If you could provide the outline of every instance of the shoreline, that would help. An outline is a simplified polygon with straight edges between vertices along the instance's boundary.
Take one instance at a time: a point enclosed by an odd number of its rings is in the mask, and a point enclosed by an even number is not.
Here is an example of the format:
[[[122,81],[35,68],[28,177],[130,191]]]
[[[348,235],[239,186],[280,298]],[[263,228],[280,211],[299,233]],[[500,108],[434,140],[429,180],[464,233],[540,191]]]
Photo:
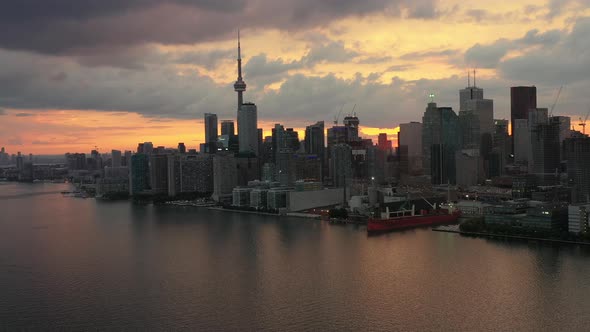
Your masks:
[[[451,228],[447,226],[432,228],[432,231],[441,232],[452,233],[467,236],[493,238],[510,239],[531,241],[535,241],[553,243],[560,244],[575,245],[579,245],[590,246],[590,242],[584,242],[564,240],[545,238],[532,237],[516,235],[509,235],[489,233],[477,232],[465,232],[461,231],[457,228]]]

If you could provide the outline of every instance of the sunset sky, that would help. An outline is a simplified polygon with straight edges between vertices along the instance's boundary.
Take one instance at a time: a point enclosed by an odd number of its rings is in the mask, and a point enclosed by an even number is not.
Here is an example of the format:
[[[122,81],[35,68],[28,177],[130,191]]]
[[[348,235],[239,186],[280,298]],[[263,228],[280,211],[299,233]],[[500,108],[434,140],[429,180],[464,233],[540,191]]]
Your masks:
[[[477,68],[477,84],[495,104],[495,118],[509,118],[509,87],[516,85],[537,85],[539,107],[550,107],[560,86],[564,88],[554,114],[573,116],[572,123],[585,116],[590,106],[590,0],[509,1],[401,0],[220,0],[52,0],[4,0],[0,13],[0,144],[10,153],[55,154],[69,152],[88,152],[96,146],[101,151],[134,149],[138,142],[151,141],[156,145],[173,146],[184,141],[188,148],[197,148],[204,138],[203,113],[217,113],[220,120],[236,118],[236,95],[231,86],[236,78],[236,34],[241,29],[245,83],[249,84],[244,99],[258,104],[259,126],[269,131],[274,122],[300,129],[321,119],[331,126],[335,116],[343,105],[345,114],[355,105],[364,136],[374,138],[380,132],[393,133],[400,122],[420,121],[430,92],[435,93],[438,105],[458,108],[458,90],[467,86],[467,69]]]

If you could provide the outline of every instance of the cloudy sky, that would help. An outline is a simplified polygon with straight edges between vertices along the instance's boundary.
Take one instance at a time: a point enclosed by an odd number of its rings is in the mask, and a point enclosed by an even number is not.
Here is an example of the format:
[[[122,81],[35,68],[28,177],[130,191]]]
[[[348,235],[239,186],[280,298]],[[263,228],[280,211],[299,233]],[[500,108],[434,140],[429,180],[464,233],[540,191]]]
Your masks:
[[[509,87],[515,85],[537,85],[539,106],[550,107],[560,86],[564,88],[554,113],[578,118],[585,116],[590,106],[590,0],[498,0],[492,1],[424,0],[73,0],[3,0],[0,15],[0,144],[10,152],[45,154],[72,151],[87,152],[96,146],[102,151],[133,148],[141,141],[153,141],[155,145],[175,146],[180,140],[193,149],[203,140],[203,112],[217,113],[220,119],[234,119],[236,115],[236,96],[232,86],[236,76],[236,33],[241,28],[245,82],[249,85],[244,99],[258,104],[260,126],[268,130],[275,121],[298,129],[322,119],[331,125],[342,105],[346,114],[355,104],[365,137],[372,137],[380,132],[393,133],[400,122],[420,121],[430,92],[436,93],[436,103],[457,109],[459,89],[467,85],[467,69],[477,67],[477,85],[485,89],[485,97],[495,99],[495,118],[509,118]]]

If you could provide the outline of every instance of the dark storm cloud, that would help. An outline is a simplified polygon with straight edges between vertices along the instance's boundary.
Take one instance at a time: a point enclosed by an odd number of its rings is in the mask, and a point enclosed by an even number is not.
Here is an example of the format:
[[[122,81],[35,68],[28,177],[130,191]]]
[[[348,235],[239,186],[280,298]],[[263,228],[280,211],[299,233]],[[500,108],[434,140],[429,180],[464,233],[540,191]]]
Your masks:
[[[509,40],[505,39],[501,39],[491,44],[487,45],[476,44],[465,52],[465,60],[466,64],[473,67],[486,68],[495,68],[499,62],[515,45]]]
[[[478,43],[467,50],[464,56],[466,65],[482,68],[496,68],[503,58],[509,51],[534,46],[541,47],[541,50],[551,48],[558,44],[564,36],[564,32],[559,30],[551,30],[541,33],[537,28],[529,31],[521,38],[515,40],[503,39],[499,39],[492,43],[483,45]],[[539,52],[539,48],[535,48],[534,52]],[[535,54],[530,55],[535,57]]]
[[[134,46],[152,42],[164,44],[184,44],[229,38],[237,28],[275,28],[291,31],[326,25],[332,20],[350,16],[360,16],[376,13],[400,16],[404,10],[412,17],[428,18],[432,16],[436,8],[434,0],[361,0],[290,0],[286,1],[264,0],[257,1],[235,0],[84,0],[4,0],[0,12],[0,47],[7,49],[18,49],[50,54],[64,54],[68,55],[110,53],[113,49],[130,48]]]
[[[34,114],[32,113],[18,113],[14,115],[17,117],[25,117],[34,116]]]

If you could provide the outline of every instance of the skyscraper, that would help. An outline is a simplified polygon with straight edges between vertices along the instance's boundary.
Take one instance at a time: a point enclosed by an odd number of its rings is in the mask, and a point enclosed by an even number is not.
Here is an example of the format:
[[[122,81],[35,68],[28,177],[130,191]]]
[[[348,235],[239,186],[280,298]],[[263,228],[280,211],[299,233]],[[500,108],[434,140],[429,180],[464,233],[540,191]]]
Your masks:
[[[231,136],[235,135],[234,122],[233,120],[222,120],[221,123],[221,135],[226,135]]]
[[[473,87],[471,84],[470,73],[468,73],[468,86],[465,88],[460,90],[460,106],[459,111],[467,110],[467,101],[472,100],[479,100],[484,98],[483,89],[476,87],[475,74],[474,70],[474,82]]]
[[[533,173],[557,173],[560,165],[560,143],[559,139],[560,129],[560,124],[558,118],[551,117],[548,122],[538,124],[531,129],[531,142],[532,146],[533,168]]]
[[[451,107],[437,107],[435,102],[431,102],[426,109],[423,118],[423,126],[422,137],[424,156],[424,168],[426,172],[430,171],[432,183],[437,184],[455,183],[456,172],[455,171],[455,154],[460,144],[460,131],[458,117]]]
[[[205,136],[206,152],[211,153],[215,153],[217,149],[218,133],[218,123],[216,114],[208,113],[204,113]]]
[[[528,119],[528,115],[530,110],[537,108],[536,86],[527,87],[529,86],[518,86],[516,87],[511,87],[511,125],[513,129],[515,126],[515,119]]]

